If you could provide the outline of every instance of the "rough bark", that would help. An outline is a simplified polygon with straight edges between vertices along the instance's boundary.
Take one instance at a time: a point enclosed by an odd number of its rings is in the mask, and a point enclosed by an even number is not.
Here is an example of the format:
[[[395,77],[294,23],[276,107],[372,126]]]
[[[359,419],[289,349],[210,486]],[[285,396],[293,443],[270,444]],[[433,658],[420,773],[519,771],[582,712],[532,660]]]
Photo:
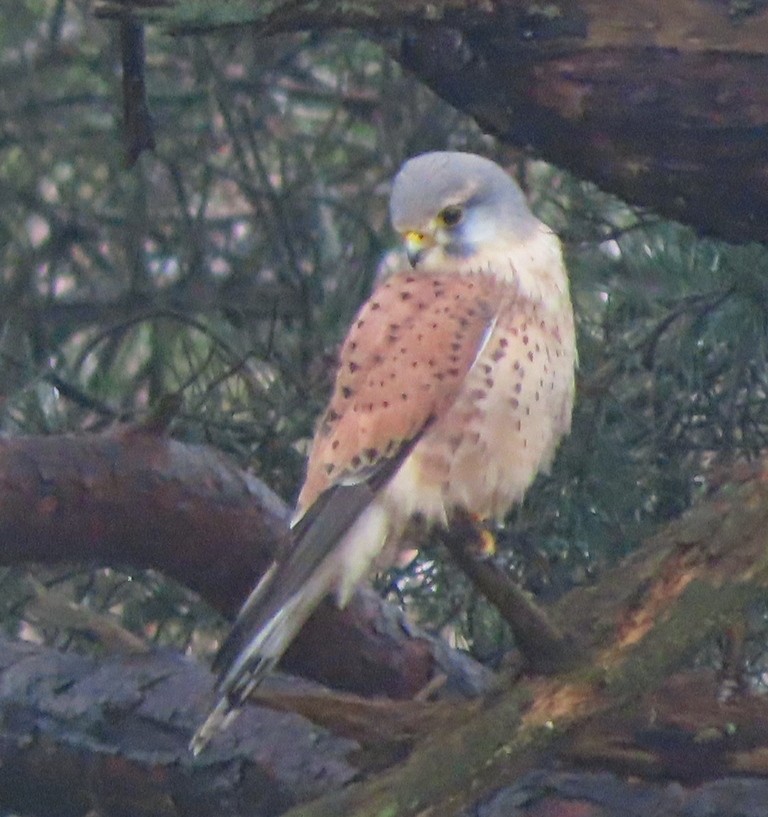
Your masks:
[[[124,428],[102,435],[0,439],[0,564],[15,565],[27,563],[101,565],[154,568],[196,591],[223,614],[232,617],[270,561],[286,530],[287,508],[268,488],[213,449],[183,444],[142,429]],[[361,591],[343,612],[327,602],[310,621],[284,659],[285,669],[335,687],[368,695],[383,694],[393,698],[410,698],[439,676],[446,675],[448,686],[461,694],[478,694],[488,684],[488,673],[472,661],[406,623],[401,613],[385,604],[371,591]]]
[[[619,803],[645,814],[649,801],[663,814],[715,813],[760,815],[768,779],[768,699],[729,687],[711,671],[691,670],[692,659],[721,632],[738,630],[746,610],[763,601],[768,580],[768,470],[748,471],[646,543],[644,547],[601,577],[594,587],[575,590],[551,609],[556,621],[569,628],[587,656],[581,665],[554,678],[522,677],[483,699],[456,704],[370,701],[320,692],[305,686],[272,684],[259,698],[286,714],[267,713],[255,705],[195,763],[182,750],[209,697],[208,673],[178,656],[155,654],[112,656],[100,662],[27,645],[0,643],[3,715],[0,731],[0,806],[49,814],[82,814],[86,805],[104,813],[179,814],[287,813],[295,817],[441,814],[538,815],[578,806],[578,814],[621,814]],[[560,772],[534,771],[557,761]],[[293,713],[309,717],[336,737]]]
[[[122,14],[127,6],[176,31],[208,31],[227,26],[250,25],[263,37],[279,32],[350,27],[385,41],[394,57],[452,104],[475,118],[482,127],[512,145],[526,148],[631,202],[729,240],[768,240],[768,138],[768,12],[763,3],[740,4],[707,0],[563,0],[551,3],[532,3],[527,0],[356,0],[344,3],[286,0],[263,2],[192,3],[185,0],[160,4],[139,0],[129,3],[103,3],[101,14]]]
[[[463,726],[453,722],[432,730],[401,765],[366,782],[350,786],[290,811],[290,817],[362,817],[373,814],[417,815],[426,810],[446,816],[463,814],[486,794],[512,782],[544,760],[557,758],[590,767],[615,768],[626,774],[672,775],[681,782],[699,782],[702,777],[768,773],[766,736],[768,701],[763,697],[719,696],[720,688],[713,677],[681,673],[713,638],[739,623],[750,607],[763,601],[768,577],[768,482],[763,471],[755,471],[739,486],[731,485],[669,527],[589,588],[570,592],[553,611],[555,619],[564,621],[589,656],[579,668],[554,679],[523,678],[507,693],[480,709],[475,705]],[[722,803],[718,814],[740,813],[738,803]]]
[[[297,803],[349,782],[358,771],[352,757],[354,742],[324,732],[298,716],[252,707],[202,757],[194,760],[186,748],[192,730],[199,723],[209,699],[211,679],[207,670],[180,655],[158,653],[109,657],[101,661],[0,639],[0,672],[2,676],[2,727],[0,731],[0,810],[55,817],[90,814],[117,815],[274,815]]]

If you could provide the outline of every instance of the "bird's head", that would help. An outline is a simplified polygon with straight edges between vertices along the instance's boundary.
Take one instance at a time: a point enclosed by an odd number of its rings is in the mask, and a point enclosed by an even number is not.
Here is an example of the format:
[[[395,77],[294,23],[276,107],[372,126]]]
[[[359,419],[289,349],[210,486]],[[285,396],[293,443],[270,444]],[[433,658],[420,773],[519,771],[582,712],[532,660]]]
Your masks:
[[[393,227],[403,238],[407,255],[412,266],[429,269],[473,260],[492,250],[495,245],[512,240],[521,240],[541,224],[529,210],[522,192],[514,180],[498,164],[477,155],[459,152],[432,152],[415,157],[404,164],[394,180],[390,203],[390,213]]]

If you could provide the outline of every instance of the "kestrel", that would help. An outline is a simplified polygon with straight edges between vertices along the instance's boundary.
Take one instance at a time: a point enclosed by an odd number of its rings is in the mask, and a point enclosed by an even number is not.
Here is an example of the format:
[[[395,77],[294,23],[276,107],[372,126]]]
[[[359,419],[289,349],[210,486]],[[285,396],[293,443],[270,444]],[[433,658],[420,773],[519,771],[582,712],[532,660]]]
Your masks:
[[[447,526],[457,510],[479,519],[501,519],[522,496],[538,473],[549,469],[559,442],[570,427],[577,356],[568,281],[558,237],[532,214],[518,185],[499,165],[475,154],[433,151],[407,161],[394,180],[390,204],[391,224],[403,237],[408,261],[395,265],[358,312],[342,346],[333,395],[317,427],[292,526],[291,548],[273,563],[247,601],[213,665],[219,672],[219,701],[191,743],[196,753],[273,667],[324,596],[332,591],[343,607],[358,583],[375,565],[388,565],[406,524],[417,514],[429,524]]]

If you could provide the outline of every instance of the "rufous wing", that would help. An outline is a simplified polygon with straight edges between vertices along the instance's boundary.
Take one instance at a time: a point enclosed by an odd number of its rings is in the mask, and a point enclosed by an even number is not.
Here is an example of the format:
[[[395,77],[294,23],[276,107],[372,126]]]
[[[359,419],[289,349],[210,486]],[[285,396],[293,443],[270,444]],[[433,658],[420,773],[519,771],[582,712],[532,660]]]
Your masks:
[[[436,421],[454,401],[491,327],[501,295],[499,282],[489,275],[431,275],[402,273],[390,278],[372,294],[357,316],[342,347],[334,392],[328,407],[317,428],[308,463],[306,480],[298,501],[297,519],[332,485],[351,482],[393,456],[431,422]]]

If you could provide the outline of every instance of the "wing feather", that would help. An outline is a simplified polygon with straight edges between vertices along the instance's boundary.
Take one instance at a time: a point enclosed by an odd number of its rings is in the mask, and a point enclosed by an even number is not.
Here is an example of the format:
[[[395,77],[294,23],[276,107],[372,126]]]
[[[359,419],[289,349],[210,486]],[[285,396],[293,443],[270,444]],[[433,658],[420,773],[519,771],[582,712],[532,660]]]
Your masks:
[[[248,666],[240,666],[249,641],[286,602],[298,593],[342,538],[344,534],[374,498],[378,490],[395,473],[419,437],[400,447],[393,457],[382,460],[353,484],[340,484],[332,486],[324,492],[291,531],[292,543],[285,553],[277,557],[243,605],[230,632],[215,657],[212,667],[219,677],[218,684],[222,692],[229,692],[236,685],[232,670],[248,672]]]
[[[444,276],[400,273],[383,283],[360,310],[342,348],[335,388],[326,413],[319,422],[308,463],[306,480],[298,501],[297,514],[299,518],[327,488],[391,455],[403,442],[412,439],[430,418],[438,419],[455,400],[491,326],[500,295],[498,280],[486,274]]]

